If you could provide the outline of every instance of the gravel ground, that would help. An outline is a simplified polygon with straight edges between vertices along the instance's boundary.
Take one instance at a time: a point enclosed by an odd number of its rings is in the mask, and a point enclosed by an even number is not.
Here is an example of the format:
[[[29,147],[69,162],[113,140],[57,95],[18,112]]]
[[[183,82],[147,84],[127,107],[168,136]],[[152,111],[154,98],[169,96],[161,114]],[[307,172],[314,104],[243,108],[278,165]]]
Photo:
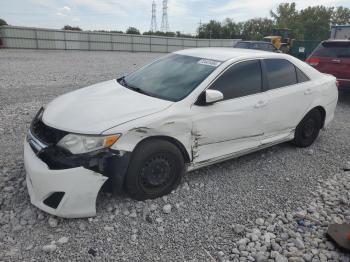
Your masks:
[[[0,248],[0,261],[144,261],[296,261],[350,261],[348,256],[337,249],[324,236],[328,223],[350,222],[350,173],[344,170],[350,169],[350,93],[341,93],[335,119],[329,129],[321,133],[315,144],[310,149],[298,149],[287,143],[193,172],[186,176],[179,189],[168,196],[152,201],[136,202],[124,197],[115,197],[105,193],[99,195],[97,203],[97,217],[88,219],[62,219],[51,216],[30,205],[25,184],[22,154],[22,142],[31,119],[41,105],[66,92],[109,79],[130,71],[162,55],[160,54],[142,53],[8,50],[0,50]]]

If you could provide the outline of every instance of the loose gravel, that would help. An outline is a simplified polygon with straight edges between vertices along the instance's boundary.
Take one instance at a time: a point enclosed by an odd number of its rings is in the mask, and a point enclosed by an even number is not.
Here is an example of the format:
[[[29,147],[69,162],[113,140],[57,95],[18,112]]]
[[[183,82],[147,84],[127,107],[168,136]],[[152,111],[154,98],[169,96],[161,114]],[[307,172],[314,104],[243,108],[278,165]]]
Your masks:
[[[31,205],[26,189],[22,150],[22,142],[31,120],[39,107],[61,94],[95,83],[111,79],[133,70],[162,55],[153,53],[8,50],[0,50],[0,254],[0,261],[204,261],[350,261],[349,256],[339,250],[325,236],[328,223],[350,222],[350,172],[346,171],[350,169],[350,93],[341,93],[335,119],[329,129],[321,133],[315,144],[310,149],[299,149],[287,143],[193,172],[186,176],[178,189],[166,197],[150,201],[139,202],[120,196],[116,197],[106,193],[98,194],[97,217],[82,219],[62,219],[46,214]]]

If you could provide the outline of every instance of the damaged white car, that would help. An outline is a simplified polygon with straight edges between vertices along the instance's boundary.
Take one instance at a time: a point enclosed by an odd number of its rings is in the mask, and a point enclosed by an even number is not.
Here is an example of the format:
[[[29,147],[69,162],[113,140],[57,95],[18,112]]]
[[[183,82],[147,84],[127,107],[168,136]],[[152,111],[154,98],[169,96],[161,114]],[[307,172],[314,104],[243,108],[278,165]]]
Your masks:
[[[81,89],[59,97],[40,110],[33,120],[24,145],[24,157],[28,189],[32,204],[53,215],[70,218],[92,216],[96,214],[95,202],[98,193],[105,182],[115,192],[125,192],[137,200],[152,199],[169,193],[179,184],[185,172],[287,141],[293,141],[296,146],[307,147],[315,141],[321,129],[327,126],[333,118],[338,98],[336,79],[332,76],[323,74],[301,61],[288,55],[242,49],[205,48],[179,51],[165,56],[127,76]]]

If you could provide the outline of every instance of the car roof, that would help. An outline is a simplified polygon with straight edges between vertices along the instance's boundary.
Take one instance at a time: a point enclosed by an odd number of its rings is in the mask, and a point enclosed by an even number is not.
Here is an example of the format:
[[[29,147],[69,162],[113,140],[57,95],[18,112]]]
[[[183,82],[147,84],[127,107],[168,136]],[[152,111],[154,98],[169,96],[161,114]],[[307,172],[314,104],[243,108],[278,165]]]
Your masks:
[[[252,49],[230,48],[196,48],[192,49],[187,49],[175,52],[175,54],[191,56],[207,59],[221,61],[225,61],[236,58],[243,57],[249,58],[264,57],[273,57],[277,56],[277,54],[270,52]]]

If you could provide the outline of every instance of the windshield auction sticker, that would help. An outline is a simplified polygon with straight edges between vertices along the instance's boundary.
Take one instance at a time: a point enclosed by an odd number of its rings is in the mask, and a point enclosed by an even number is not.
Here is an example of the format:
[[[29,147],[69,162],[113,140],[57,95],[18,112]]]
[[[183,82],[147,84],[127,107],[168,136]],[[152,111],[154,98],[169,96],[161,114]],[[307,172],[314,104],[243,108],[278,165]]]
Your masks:
[[[198,61],[198,64],[210,66],[215,67],[217,67],[222,63],[214,60],[202,59]]]

